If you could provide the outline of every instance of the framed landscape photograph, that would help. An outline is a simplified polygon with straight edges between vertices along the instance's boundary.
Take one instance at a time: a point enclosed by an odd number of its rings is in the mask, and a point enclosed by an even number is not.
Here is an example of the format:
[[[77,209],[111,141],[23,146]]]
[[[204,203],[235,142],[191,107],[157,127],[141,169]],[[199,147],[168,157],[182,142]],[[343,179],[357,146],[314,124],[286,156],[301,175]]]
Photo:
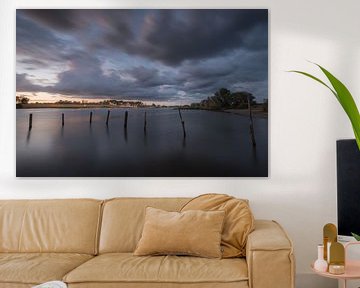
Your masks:
[[[104,10],[82,9],[17,9],[16,17],[16,177],[268,177],[268,9],[108,9]]]

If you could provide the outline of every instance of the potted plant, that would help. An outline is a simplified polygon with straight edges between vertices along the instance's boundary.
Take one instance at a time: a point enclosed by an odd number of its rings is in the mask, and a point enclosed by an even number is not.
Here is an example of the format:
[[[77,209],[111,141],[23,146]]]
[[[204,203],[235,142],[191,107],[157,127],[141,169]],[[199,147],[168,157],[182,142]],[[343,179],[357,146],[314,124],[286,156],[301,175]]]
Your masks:
[[[339,102],[341,106],[342,106],[350,121],[354,132],[355,138],[357,145],[358,151],[360,154],[360,116],[359,111],[353,98],[351,94],[344,84],[339,80],[332,74],[327,70],[318,64],[314,63],[315,65],[319,67],[329,81],[330,85],[326,84],[325,82],[314,76],[306,72],[296,70],[288,71],[304,75],[320,83],[329,89]],[[353,233],[351,233],[354,238],[358,241],[360,241],[360,235]],[[356,154],[356,144],[354,147],[354,151]],[[352,161],[357,161],[356,159]]]

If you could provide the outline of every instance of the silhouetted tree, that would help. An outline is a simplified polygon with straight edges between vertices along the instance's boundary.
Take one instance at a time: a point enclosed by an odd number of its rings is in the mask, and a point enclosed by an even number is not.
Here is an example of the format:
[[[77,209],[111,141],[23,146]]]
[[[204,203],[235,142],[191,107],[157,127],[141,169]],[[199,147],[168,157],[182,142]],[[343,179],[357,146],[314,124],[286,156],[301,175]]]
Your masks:
[[[16,103],[19,104],[28,104],[30,100],[28,97],[22,96],[16,96]]]
[[[197,104],[195,103],[192,104],[192,107],[198,107],[202,108],[215,110],[224,109],[246,109],[248,106],[248,100],[252,106],[256,104],[255,97],[251,93],[243,91],[239,92],[235,92],[231,93],[231,91],[225,88],[222,88],[214,93],[214,96],[209,97]]]

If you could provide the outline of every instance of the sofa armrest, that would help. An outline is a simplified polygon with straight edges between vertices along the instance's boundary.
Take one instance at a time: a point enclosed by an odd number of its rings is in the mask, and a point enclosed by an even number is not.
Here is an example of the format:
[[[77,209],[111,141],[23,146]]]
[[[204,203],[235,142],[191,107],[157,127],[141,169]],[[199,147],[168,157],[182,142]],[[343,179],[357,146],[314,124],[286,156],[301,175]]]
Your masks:
[[[248,237],[246,251],[246,258],[248,267],[249,281],[249,288],[266,288],[270,287],[283,288],[294,288],[295,262],[293,252],[293,246],[291,241],[282,227],[277,222],[268,220],[255,220],[255,229]]]

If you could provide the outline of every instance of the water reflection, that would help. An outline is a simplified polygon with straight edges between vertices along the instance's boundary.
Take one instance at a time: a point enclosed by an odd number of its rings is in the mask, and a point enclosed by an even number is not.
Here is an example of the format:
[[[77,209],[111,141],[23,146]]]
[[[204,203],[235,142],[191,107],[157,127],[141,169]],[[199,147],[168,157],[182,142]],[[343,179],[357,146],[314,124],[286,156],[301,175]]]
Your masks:
[[[147,132],[145,128],[144,130],[144,139],[143,137],[144,141],[144,145],[147,146]]]
[[[184,148],[186,148],[186,137],[183,137],[182,146]]]
[[[252,146],[252,155],[255,162],[256,164],[258,162],[257,155],[257,151],[256,146]]]
[[[110,130],[109,125],[106,125],[106,134],[108,139],[110,139]]]
[[[29,144],[31,136],[31,129],[29,129],[27,133],[26,142],[27,146]]]
[[[104,127],[108,109],[97,109],[92,118],[92,124],[89,123],[90,110],[82,109],[67,110],[57,109],[32,109],[31,111],[17,110],[17,176],[106,176],[129,177],[157,176],[238,177],[267,176],[268,169],[267,132],[268,119],[254,118],[257,147],[253,149],[248,131],[248,118],[226,113],[192,110],[182,110],[182,117],[186,124],[187,137],[184,137],[177,110],[169,109],[129,109],[128,127],[123,129],[124,121],[123,114],[126,109],[114,109],[112,114],[122,117],[112,117],[111,124]],[[28,131],[30,111],[36,119],[36,130]],[[59,126],[59,113],[66,113],[66,128]],[[144,124],[144,114],[146,110],[147,124],[151,124],[150,131]]]
[[[124,128],[124,137],[126,144],[128,141],[128,133],[127,128]]]

